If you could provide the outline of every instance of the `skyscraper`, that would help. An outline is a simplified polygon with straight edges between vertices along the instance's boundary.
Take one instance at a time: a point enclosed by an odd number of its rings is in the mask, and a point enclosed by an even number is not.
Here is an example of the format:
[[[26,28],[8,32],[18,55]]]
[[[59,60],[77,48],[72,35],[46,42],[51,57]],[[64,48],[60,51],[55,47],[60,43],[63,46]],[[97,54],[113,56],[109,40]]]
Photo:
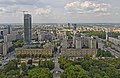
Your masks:
[[[30,44],[31,40],[31,32],[32,26],[31,19],[31,15],[29,14],[24,14],[24,43],[26,44]]]
[[[9,26],[8,24],[8,34],[11,34],[12,29],[10,24]]]

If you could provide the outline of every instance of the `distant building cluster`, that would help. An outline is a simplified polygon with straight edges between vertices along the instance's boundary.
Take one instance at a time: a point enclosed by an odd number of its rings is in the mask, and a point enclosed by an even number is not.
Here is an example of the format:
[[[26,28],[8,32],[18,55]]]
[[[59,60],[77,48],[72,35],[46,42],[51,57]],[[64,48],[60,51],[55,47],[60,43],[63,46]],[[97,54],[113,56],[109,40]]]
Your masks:
[[[34,24],[32,22],[32,18],[31,14],[26,14],[25,12],[24,17],[24,25],[14,24],[15,28],[11,25],[4,25],[0,27],[0,54],[6,55],[9,49],[9,48],[13,46],[13,44],[12,42],[16,40],[23,39],[24,43],[24,46],[16,49],[16,54],[36,54],[44,54],[44,51],[46,54],[51,54],[52,50],[57,46],[56,42],[60,41],[59,42],[59,43],[62,48],[60,49],[61,53],[61,56],[66,57],[83,57],[86,55],[90,55],[91,57],[95,57],[97,52],[98,47],[99,48],[103,48],[104,45],[100,43],[98,43],[98,39],[95,38],[97,37],[92,36],[88,36],[88,35],[84,33],[87,31],[103,32],[104,37],[106,32],[106,41],[109,41],[115,44],[116,45],[120,45],[120,37],[116,38],[114,38],[111,36],[109,35],[112,35],[111,32],[119,32],[120,27],[107,27],[107,25],[91,24],[90,25],[88,24],[84,25],[84,24],[68,23],[67,24],[65,23],[60,24],[56,23],[46,24],[48,23]],[[49,52],[48,48],[49,49],[51,50]],[[33,29],[32,27],[33,25]],[[48,50],[48,53],[47,52]]]
[[[11,25],[3,25],[5,26],[1,26],[0,31],[0,54],[4,55],[4,57],[12,46],[13,45],[12,42],[13,41],[17,39],[21,39],[22,38],[22,34],[20,33],[23,31],[13,31],[13,29]]]
[[[111,31],[115,32],[119,32],[120,34],[120,27],[113,27],[112,26]]]

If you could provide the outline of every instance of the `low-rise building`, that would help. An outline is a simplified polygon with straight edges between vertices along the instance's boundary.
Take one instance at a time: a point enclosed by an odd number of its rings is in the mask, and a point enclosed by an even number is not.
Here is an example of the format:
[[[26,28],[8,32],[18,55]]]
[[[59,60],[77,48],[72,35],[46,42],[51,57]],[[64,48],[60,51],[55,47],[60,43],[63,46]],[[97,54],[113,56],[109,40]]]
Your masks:
[[[52,56],[52,49],[27,49],[21,48],[17,48],[16,51],[16,55],[18,55],[22,54],[20,55],[25,54],[31,54],[29,55],[36,54],[47,55]]]
[[[97,49],[62,49],[61,52],[61,56],[64,57],[83,57],[87,55],[92,56],[90,57],[95,57],[97,53]]]

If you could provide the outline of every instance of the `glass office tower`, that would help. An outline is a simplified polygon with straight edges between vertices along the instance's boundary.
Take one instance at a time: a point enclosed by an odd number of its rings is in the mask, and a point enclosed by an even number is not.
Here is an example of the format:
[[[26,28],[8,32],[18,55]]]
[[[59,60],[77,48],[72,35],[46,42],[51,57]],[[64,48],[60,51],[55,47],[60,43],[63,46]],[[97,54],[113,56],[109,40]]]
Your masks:
[[[31,32],[32,26],[31,19],[31,15],[29,14],[24,14],[24,43],[26,44],[30,44],[31,42]]]

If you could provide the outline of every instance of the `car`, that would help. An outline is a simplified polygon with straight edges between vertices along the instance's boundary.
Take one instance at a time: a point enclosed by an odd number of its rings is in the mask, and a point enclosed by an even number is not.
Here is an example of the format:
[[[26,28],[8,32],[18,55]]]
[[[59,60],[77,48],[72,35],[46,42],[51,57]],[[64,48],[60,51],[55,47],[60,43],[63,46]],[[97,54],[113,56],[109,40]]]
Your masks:
[[[9,61],[9,59],[6,59],[6,61]]]
[[[6,59],[8,59],[8,57],[4,57],[4,61]]]
[[[8,57],[5,58],[8,59]]]

